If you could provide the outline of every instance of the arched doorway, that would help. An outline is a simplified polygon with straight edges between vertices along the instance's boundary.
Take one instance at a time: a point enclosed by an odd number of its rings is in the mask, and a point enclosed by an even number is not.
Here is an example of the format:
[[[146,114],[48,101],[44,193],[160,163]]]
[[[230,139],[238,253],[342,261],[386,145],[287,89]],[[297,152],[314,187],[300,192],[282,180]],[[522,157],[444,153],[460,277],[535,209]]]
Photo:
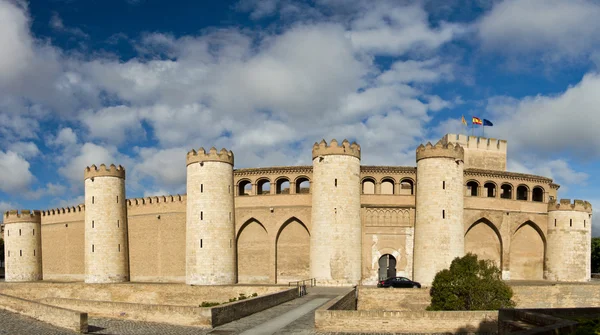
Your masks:
[[[378,274],[379,280],[383,280],[387,278],[396,276],[396,259],[393,255],[385,254],[379,258],[378,265],[379,263],[379,269]]]
[[[543,237],[539,231],[539,228],[533,222],[527,222],[519,227],[512,237],[510,249],[510,278],[516,280],[543,280],[543,271],[545,244]]]
[[[493,261],[497,267],[501,268],[502,245],[499,234],[491,222],[484,219],[478,221],[470,227],[465,236],[465,253],[472,253],[477,255],[479,259],[487,259]]]
[[[269,243],[267,231],[261,223],[256,220],[252,219],[244,224],[241,228],[237,238],[237,249],[238,283],[269,283]]]
[[[295,218],[291,218],[283,225],[278,234],[277,239],[277,259],[276,263],[277,269],[277,282],[287,284],[288,282],[306,279],[310,277],[310,235],[307,228],[302,222]]]

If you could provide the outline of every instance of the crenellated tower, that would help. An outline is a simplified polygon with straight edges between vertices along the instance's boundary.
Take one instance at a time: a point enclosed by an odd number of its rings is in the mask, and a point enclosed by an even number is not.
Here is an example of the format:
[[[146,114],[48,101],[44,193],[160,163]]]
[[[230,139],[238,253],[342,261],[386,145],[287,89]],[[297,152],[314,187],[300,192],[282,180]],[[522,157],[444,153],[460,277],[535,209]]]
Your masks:
[[[424,285],[430,285],[438,271],[449,268],[453,258],[464,256],[464,241],[463,218],[464,206],[463,191],[464,150],[460,145],[439,141],[435,146],[430,143],[419,146],[416,151],[417,169],[416,212],[414,253],[414,280]]]
[[[592,218],[592,206],[588,201],[576,200],[572,204],[570,199],[561,199],[558,204],[555,200],[548,202],[548,223],[545,276],[547,280],[559,281],[582,282],[591,280],[591,240]]]
[[[42,261],[41,238],[41,213],[37,211],[21,210],[21,212],[15,210],[6,212],[4,216],[5,232],[5,261],[6,265],[5,274],[5,282],[18,282],[42,280]]]
[[[339,145],[335,139],[328,145],[324,140],[319,143],[315,143],[312,150],[313,166],[313,179],[311,187],[312,199],[312,227],[310,249],[311,260],[310,265],[311,276],[324,285],[357,285],[361,279],[361,248],[362,230],[360,214],[360,169],[361,149],[359,145],[345,140]]]
[[[232,152],[224,149],[219,152],[213,147],[207,152],[202,148],[188,152],[186,161],[187,165],[186,254],[186,283],[190,285],[225,285],[237,283],[234,202],[234,186],[233,174],[234,156]]]
[[[125,169],[121,166],[111,165],[107,168],[103,163],[99,168],[93,165],[84,169],[85,202],[85,283],[112,283],[129,281],[128,227],[127,222],[127,202],[125,196]]]

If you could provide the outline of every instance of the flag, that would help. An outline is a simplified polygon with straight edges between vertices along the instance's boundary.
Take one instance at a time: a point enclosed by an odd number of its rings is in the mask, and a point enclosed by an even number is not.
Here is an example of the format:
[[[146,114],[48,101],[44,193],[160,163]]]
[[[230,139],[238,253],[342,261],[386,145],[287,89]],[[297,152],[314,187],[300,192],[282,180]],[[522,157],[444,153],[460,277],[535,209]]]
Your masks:
[[[483,126],[493,126],[493,123],[490,121],[486,119],[483,119]]]
[[[472,117],[472,124],[482,125],[483,124],[481,119],[477,117]]]
[[[462,124],[466,126],[467,124],[467,122],[465,118],[464,119],[464,114],[462,117]]]

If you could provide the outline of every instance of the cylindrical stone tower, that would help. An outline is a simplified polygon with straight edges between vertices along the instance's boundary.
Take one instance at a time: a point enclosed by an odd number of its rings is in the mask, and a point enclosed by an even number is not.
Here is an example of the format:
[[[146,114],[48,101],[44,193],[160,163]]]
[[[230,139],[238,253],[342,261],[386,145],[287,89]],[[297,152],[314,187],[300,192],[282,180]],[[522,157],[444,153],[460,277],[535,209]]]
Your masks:
[[[17,210],[6,212],[4,217],[5,231],[5,261],[6,265],[5,274],[5,282],[18,282],[42,280],[42,261],[41,238],[41,216],[39,211],[21,210],[20,214]]]
[[[311,277],[316,278],[319,285],[357,285],[361,279],[361,254],[362,230],[360,214],[360,166],[361,150],[359,145],[355,143],[351,144],[345,139],[340,146],[335,139],[328,145],[324,140],[319,143],[315,143],[312,150],[313,166],[313,178],[311,186],[312,200],[312,225],[310,251],[311,258],[310,265]]]
[[[591,248],[592,206],[588,201],[575,200],[572,205],[570,199],[561,199],[558,205],[554,200],[548,203],[548,223],[545,276],[546,280],[577,282],[589,281],[591,277]]]
[[[112,165],[108,168],[103,163],[98,169],[94,164],[84,170],[85,198],[85,283],[112,283],[129,281],[129,267],[127,217],[127,207],[125,195],[125,169],[121,166]]]
[[[201,147],[197,153],[194,149],[187,154],[187,195],[186,228],[186,283],[190,285],[226,285],[236,283],[237,278],[236,263],[236,257],[233,172],[234,156],[232,152],[223,149],[219,152],[213,147],[207,152]]]
[[[418,147],[416,151],[417,167],[416,215],[415,230],[414,255],[414,280],[428,286],[432,283],[436,273],[449,267],[454,258],[464,256],[464,239],[463,216],[464,207],[463,190],[464,150],[461,146],[450,143],[444,144],[440,141],[434,146],[430,143]]]

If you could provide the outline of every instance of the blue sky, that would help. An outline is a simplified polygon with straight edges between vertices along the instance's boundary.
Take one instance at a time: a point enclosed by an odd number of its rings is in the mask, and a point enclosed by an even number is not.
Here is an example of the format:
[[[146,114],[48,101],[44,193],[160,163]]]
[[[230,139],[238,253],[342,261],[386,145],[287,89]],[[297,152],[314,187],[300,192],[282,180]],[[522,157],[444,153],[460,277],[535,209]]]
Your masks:
[[[597,126],[600,122],[600,34],[600,2],[592,0],[460,0],[438,1],[317,0],[311,1],[278,0],[206,1],[113,0],[101,1],[65,0],[44,1],[0,0],[0,210],[23,207],[40,209],[75,205],[83,201],[83,167],[93,164],[116,163],[127,167],[127,197],[185,193],[185,153],[192,148],[216,146],[234,150],[237,167],[310,164],[310,148],[315,141],[334,138],[356,140],[363,148],[363,164],[415,165],[414,149],[422,142],[439,140],[447,132],[467,132],[460,124],[460,115],[486,117],[496,125],[486,129],[486,136],[509,140],[509,170],[552,177],[561,186],[559,197],[585,199],[600,207],[597,170],[600,164],[600,139]]]

